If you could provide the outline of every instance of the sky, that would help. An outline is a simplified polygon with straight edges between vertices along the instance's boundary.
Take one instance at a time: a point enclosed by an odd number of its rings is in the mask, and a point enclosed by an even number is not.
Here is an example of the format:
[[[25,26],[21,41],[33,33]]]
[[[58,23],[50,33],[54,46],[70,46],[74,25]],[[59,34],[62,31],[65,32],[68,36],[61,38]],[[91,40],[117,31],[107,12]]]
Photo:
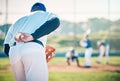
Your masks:
[[[8,0],[8,12],[7,21],[6,20],[6,14],[5,16],[6,10],[6,5],[5,1],[7,0],[0,0],[0,24],[2,24],[7,23],[5,22],[12,23],[16,21],[16,20],[23,16],[28,14],[29,13],[30,13],[31,6],[36,2],[40,2],[39,1],[45,4],[46,7],[48,12],[50,12],[54,13],[62,20],[64,20],[72,22],[85,22],[90,18],[96,18],[94,17],[100,18],[104,18],[109,19],[113,21],[120,19],[120,0]]]

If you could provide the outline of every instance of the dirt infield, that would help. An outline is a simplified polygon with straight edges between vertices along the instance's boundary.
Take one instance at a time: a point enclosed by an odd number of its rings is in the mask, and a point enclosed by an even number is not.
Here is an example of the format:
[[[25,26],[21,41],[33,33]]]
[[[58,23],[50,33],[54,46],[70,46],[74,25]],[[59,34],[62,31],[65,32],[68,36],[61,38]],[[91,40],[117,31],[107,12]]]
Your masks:
[[[97,64],[92,66],[91,68],[85,68],[84,64],[83,66],[82,64],[79,68],[77,65],[73,64],[69,66],[65,63],[60,63],[62,64],[48,64],[48,67],[50,72],[54,71],[59,72],[89,72],[93,71],[91,72],[96,71],[115,71],[120,72],[120,66],[106,65]]]
[[[69,66],[65,63],[54,64],[48,63],[48,66],[49,72],[91,72],[104,71],[115,71],[120,73],[120,66],[118,66],[107,64],[109,65],[97,64],[94,65],[90,68],[86,68],[84,67],[86,66],[82,65],[79,67],[74,63]],[[5,71],[11,71],[11,66],[9,66],[5,68],[1,70],[0,71],[0,72]]]

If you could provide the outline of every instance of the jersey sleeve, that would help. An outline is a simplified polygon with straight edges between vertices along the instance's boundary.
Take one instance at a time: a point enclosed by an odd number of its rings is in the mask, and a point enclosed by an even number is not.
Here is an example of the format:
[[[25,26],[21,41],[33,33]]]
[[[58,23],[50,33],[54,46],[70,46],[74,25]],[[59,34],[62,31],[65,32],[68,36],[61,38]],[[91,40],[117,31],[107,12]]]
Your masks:
[[[80,42],[80,44],[82,47],[86,47],[87,45],[88,44],[84,41]]]
[[[47,21],[41,26],[33,33],[31,34],[35,40],[36,39],[37,39],[45,35],[47,35],[55,30],[59,27],[60,23],[60,21],[58,17],[54,16],[50,18],[49,17],[48,21]]]
[[[13,36],[12,35],[13,29],[13,25],[11,26],[10,27],[5,38],[4,44],[9,44],[10,41]]]

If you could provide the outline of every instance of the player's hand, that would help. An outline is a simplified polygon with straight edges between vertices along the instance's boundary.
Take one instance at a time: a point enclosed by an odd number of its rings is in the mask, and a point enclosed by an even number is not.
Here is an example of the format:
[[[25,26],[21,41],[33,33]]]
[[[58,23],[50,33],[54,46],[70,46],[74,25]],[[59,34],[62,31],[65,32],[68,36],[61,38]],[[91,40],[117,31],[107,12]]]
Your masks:
[[[34,40],[34,39],[31,34],[19,32],[15,37],[14,37],[17,42],[28,42]]]
[[[34,40],[34,39],[31,34],[26,33],[22,33],[22,34],[21,38],[20,38],[22,42],[28,42]]]

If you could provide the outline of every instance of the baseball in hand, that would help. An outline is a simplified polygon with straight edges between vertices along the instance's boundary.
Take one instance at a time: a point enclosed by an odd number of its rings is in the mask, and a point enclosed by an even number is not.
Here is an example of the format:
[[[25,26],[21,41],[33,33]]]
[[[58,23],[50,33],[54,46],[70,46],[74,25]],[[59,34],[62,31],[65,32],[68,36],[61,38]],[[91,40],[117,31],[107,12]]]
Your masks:
[[[25,36],[23,34],[19,32],[19,33],[16,34],[15,37],[16,40],[19,40]]]
[[[16,39],[19,39],[21,35],[21,33],[17,33],[15,36]]]

